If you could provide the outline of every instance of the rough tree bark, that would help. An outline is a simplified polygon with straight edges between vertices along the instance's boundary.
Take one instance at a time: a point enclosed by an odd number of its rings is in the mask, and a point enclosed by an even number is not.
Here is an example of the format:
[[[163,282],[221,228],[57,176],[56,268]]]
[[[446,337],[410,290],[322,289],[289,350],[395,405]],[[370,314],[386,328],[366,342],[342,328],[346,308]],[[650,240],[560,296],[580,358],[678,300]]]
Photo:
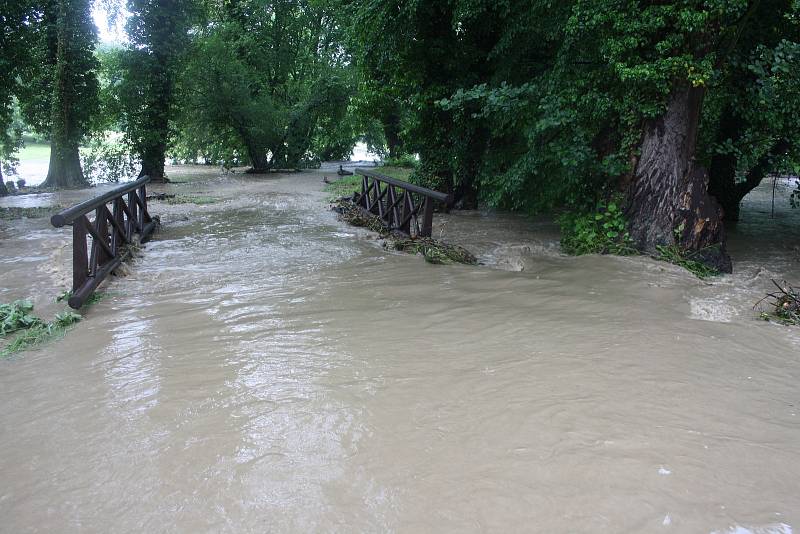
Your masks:
[[[170,181],[165,174],[165,161],[166,143],[159,144],[148,147],[142,155],[141,159],[142,167],[138,177],[150,176],[153,182],[166,183]]]
[[[82,187],[88,185],[88,182],[83,174],[80,162],[78,146],[55,137],[51,141],[51,150],[47,177],[41,187],[58,189],[67,188]]]
[[[2,162],[0,162],[0,197],[4,196],[8,196],[9,192],[5,184],[3,175],[2,170]]]
[[[263,174],[269,172],[270,166],[270,160],[266,153],[264,148],[255,143],[246,140],[246,146],[252,167],[245,172],[252,174]]]
[[[708,194],[708,174],[694,160],[700,116],[704,94],[703,87],[678,87],[672,93],[667,109],[663,115],[646,126],[640,147],[640,153],[628,194],[627,215],[632,239],[640,250],[650,253],[656,252],[656,247],[676,245],[694,259],[710,265],[723,272],[732,272],[732,264],[726,250],[722,211],[716,200]]]

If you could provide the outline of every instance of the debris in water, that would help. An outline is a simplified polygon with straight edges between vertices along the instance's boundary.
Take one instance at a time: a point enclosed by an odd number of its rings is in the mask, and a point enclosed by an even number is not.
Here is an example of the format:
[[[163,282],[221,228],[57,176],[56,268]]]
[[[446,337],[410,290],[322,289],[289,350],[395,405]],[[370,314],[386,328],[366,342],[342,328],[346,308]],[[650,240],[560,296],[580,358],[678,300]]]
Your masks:
[[[459,263],[473,265],[477,264],[477,260],[475,256],[462,247],[449,244],[429,238],[409,238],[396,240],[390,245],[396,250],[402,251],[414,254],[422,254],[427,262],[435,264],[448,264]]]
[[[800,325],[800,290],[792,286],[785,281],[780,284],[773,279],[772,281],[778,290],[769,294],[754,305],[754,309],[759,309],[761,318],[767,321],[775,321],[785,325]],[[768,307],[768,312],[763,309],[765,303]]]
[[[372,231],[378,233],[380,237],[386,239],[385,248],[405,252],[412,254],[422,254],[427,262],[434,264],[450,264],[459,263],[471,265],[477,264],[477,258],[467,250],[462,247],[426,237],[408,237],[404,235],[390,232],[379,217],[369,213],[353,203],[349,198],[345,197],[335,202],[332,209],[338,213],[341,219],[355,226],[367,228]]]

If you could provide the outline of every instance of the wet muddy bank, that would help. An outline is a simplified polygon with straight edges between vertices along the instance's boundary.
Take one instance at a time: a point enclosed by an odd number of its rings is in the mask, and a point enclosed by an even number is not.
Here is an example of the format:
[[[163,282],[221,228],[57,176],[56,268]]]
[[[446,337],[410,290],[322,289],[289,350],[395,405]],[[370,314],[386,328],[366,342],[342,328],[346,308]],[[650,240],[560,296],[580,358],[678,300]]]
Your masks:
[[[384,250],[371,233],[344,225],[328,208],[320,173],[261,177],[197,175],[188,170],[183,183],[152,187],[150,191],[215,200],[207,203],[151,203],[165,225],[124,277],[106,287],[112,296],[94,305],[76,331],[49,347],[0,362],[0,477],[0,531],[385,532],[462,531],[712,532],[800,525],[800,424],[798,420],[798,331],[758,321],[749,309],[775,278],[798,276],[794,212],[782,212],[776,226],[766,227],[759,197],[730,237],[736,274],[705,282],[677,267],[645,258],[569,257],[558,253],[557,230],[549,221],[478,212],[438,217],[433,234],[471,249],[487,267],[429,265],[420,258]],[[2,300],[34,295],[44,307],[56,289],[69,284],[69,261],[61,234],[42,219],[0,223]],[[72,197],[51,200],[67,206]]]

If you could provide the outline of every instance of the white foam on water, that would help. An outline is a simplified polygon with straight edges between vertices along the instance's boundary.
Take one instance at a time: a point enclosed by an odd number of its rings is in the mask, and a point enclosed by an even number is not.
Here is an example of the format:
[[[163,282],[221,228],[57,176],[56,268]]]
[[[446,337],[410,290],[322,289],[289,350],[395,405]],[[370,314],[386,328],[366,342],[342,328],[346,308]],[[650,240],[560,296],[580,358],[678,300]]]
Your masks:
[[[736,308],[717,299],[710,299],[694,298],[690,300],[690,318],[697,320],[728,323],[732,321],[734,316],[737,314]]]
[[[751,527],[746,527],[737,525],[730,527],[726,530],[714,531],[710,534],[792,534],[793,530],[790,525],[783,523],[778,523],[761,526]]]

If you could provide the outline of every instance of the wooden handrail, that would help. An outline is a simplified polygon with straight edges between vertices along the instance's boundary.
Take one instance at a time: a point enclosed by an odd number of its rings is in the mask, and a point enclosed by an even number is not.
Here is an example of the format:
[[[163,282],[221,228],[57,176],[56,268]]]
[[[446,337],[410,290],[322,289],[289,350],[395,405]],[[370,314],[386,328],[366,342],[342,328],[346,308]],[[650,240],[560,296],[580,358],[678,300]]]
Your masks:
[[[140,188],[151,181],[150,176],[144,176],[134,181],[109,191],[102,195],[88,200],[66,209],[56,214],[51,217],[51,224],[55,227],[59,228],[72,223],[76,218],[110,202],[116,198]]]
[[[362,168],[358,168],[354,170],[356,175],[366,176],[374,178],[382,182],[399,187],[408,191],[432,198],[449,206],[452,202],[452,196],[427,188],[406,182],[395,178]]]
[[[150,178],[146,176],[66,209],[51,217],[53,227],[60,228],[66,225],[73,225],[73,275],[72,294],[68,301],[69,306],[75,309],[79,309],[100,283],[122,263],[129,255],[128,245],[146,242],[157,226],[157,221],[152,218],[147,209],[146,184],[150,182]],[[91,211],[95,212],[92,220],[87,216]],[[91,246],[86,242],[90,236]],[[111,211],[107,206],[112,203]]]

